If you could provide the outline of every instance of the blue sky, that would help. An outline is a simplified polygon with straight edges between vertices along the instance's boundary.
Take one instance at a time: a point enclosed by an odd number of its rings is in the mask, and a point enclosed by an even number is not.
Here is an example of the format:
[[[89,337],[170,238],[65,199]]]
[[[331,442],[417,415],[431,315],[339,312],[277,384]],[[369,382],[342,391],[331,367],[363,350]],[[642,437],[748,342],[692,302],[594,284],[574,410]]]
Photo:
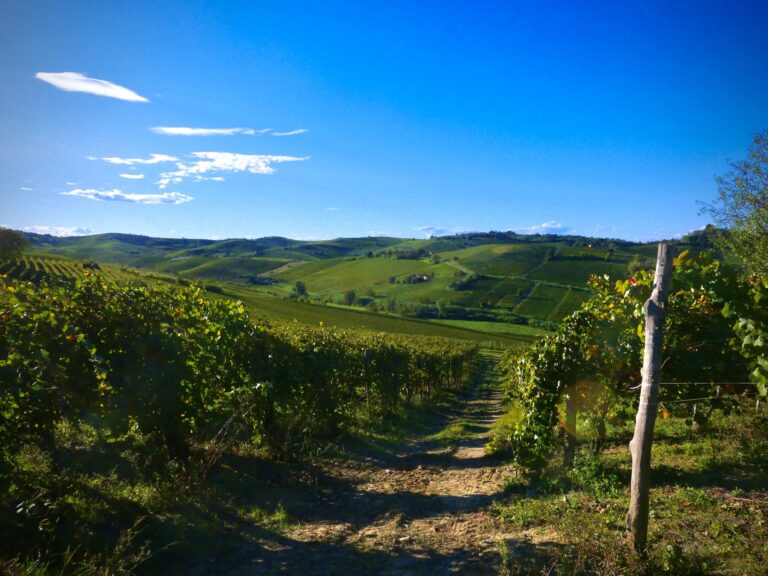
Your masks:
[[[646,240],[682,234],[707,223],[696,202],[715,198],[714,176],[727,171],[727,160],[743,158],[753,133],[768,128],[768,3],[703,1],[564,2],[118,2],[14,0],[4,3],[0,20],[0,226],[61,233],[126,232],[157,236],[226,238],[275,235],[313,239],[380,234],[411,237],[471,230],[555,231]]]

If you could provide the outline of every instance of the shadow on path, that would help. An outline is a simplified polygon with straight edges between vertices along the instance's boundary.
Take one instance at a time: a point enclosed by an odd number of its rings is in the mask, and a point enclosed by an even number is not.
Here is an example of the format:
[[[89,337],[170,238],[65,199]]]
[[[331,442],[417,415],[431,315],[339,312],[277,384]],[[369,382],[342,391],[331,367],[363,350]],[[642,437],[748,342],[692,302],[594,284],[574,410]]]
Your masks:
[[[319,460],[313,465],[302,463],[285,464],[230,455],[224,458],[210,479],[219,500],[228,503],[200,517],[200,524],[189,528],[190,542],[197,542],[214,527],[219,537],[200,544],[203,554],[194,554],[179,573],[202,574],[494,574],[499,564],[499,545],[515,554],[536,555],[536,547],[507,533],[488,508],[503,491],[509,469],[501,460],[484,456],[483,448],[493,423],[502,412],[502,396],[492,368],[494,359],[485,357],[480,376],[471,388],[463,393],[452,408],[435,415],[422,434],[408,442],[376,451],[360,444],[345,445],[340,453]],[[291,524],[272,530],[264,528],[263,511],[283,510]],[[440,435],[450,426],[459,426],[463,430],[456,441],[447,441]],[[257,524],[248,513],[263,516]]]

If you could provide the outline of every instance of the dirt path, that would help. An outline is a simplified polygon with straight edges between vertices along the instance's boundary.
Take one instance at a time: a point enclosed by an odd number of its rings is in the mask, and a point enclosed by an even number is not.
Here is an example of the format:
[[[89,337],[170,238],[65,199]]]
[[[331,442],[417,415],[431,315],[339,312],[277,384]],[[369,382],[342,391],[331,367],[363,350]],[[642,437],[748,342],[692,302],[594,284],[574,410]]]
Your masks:
[[[390,451],[355,450],[332,458],[323,458],[303,476],[305,490],[283,495],[285,508],[296,522],[280,534],[257,529],[247,537],[251,544],[222,550],[214,562],[216,569],[202,572],[228,574],[430,574],[495,574],[499,563],[499,543],[511,539],[488,508],[496,495],[503,491],[505,482],[511,471],[509,467],[484,455],[484,446],[492,424],[501,413],[501,392],[491,369],[496,358],[486,353],[483,380],[465,395],[453,410],[436,416],[429,431]],[[451,436],[461,438],[450,443]]]

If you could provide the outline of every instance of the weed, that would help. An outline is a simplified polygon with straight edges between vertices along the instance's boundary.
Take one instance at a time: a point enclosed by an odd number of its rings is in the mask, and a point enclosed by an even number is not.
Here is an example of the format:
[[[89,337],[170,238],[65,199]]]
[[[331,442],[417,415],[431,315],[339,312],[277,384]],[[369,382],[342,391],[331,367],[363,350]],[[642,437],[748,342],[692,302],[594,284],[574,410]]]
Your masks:
[[[281,532],[286,531],[294,521],[289,515],[282,503],[278,503],[274,510],[270,512],[262,507],[257,506],[253,507],[243,515],[247,520],[274,530]]]

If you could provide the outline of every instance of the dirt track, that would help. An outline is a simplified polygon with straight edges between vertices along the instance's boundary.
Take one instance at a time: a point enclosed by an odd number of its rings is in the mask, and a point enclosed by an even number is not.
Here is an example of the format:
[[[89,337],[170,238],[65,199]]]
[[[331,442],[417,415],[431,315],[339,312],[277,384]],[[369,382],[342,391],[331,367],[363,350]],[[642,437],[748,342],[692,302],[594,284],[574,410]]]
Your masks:
[[[496,574],[500,563],[499,545],[512,546],[511,553],[515,555],[514,542],[525,542],[525,535],[507,533],[488,508],[496,496],[502,492],[507,478],[512,472],[509,466],[484,455],[484,446],[491,426],[501,412],[501,392],[492,380],[491,361],[485,367],[485,386],[479,385],[466,393],[452,410],[435,416],[430,431],[391,451],[353,450],[333,458],[323,458],[299,474],[288,492],[282,492],[282,503],[295,523],[281,533],[255,529],[246,539],[250,543],[223,547],[215,559],[198,568],[201,574],[430,574]],[[471,437],[449,446],[429,440],[430,435],[460,420]],[[282,491],[285,483],[276,478],[275,491]]]

